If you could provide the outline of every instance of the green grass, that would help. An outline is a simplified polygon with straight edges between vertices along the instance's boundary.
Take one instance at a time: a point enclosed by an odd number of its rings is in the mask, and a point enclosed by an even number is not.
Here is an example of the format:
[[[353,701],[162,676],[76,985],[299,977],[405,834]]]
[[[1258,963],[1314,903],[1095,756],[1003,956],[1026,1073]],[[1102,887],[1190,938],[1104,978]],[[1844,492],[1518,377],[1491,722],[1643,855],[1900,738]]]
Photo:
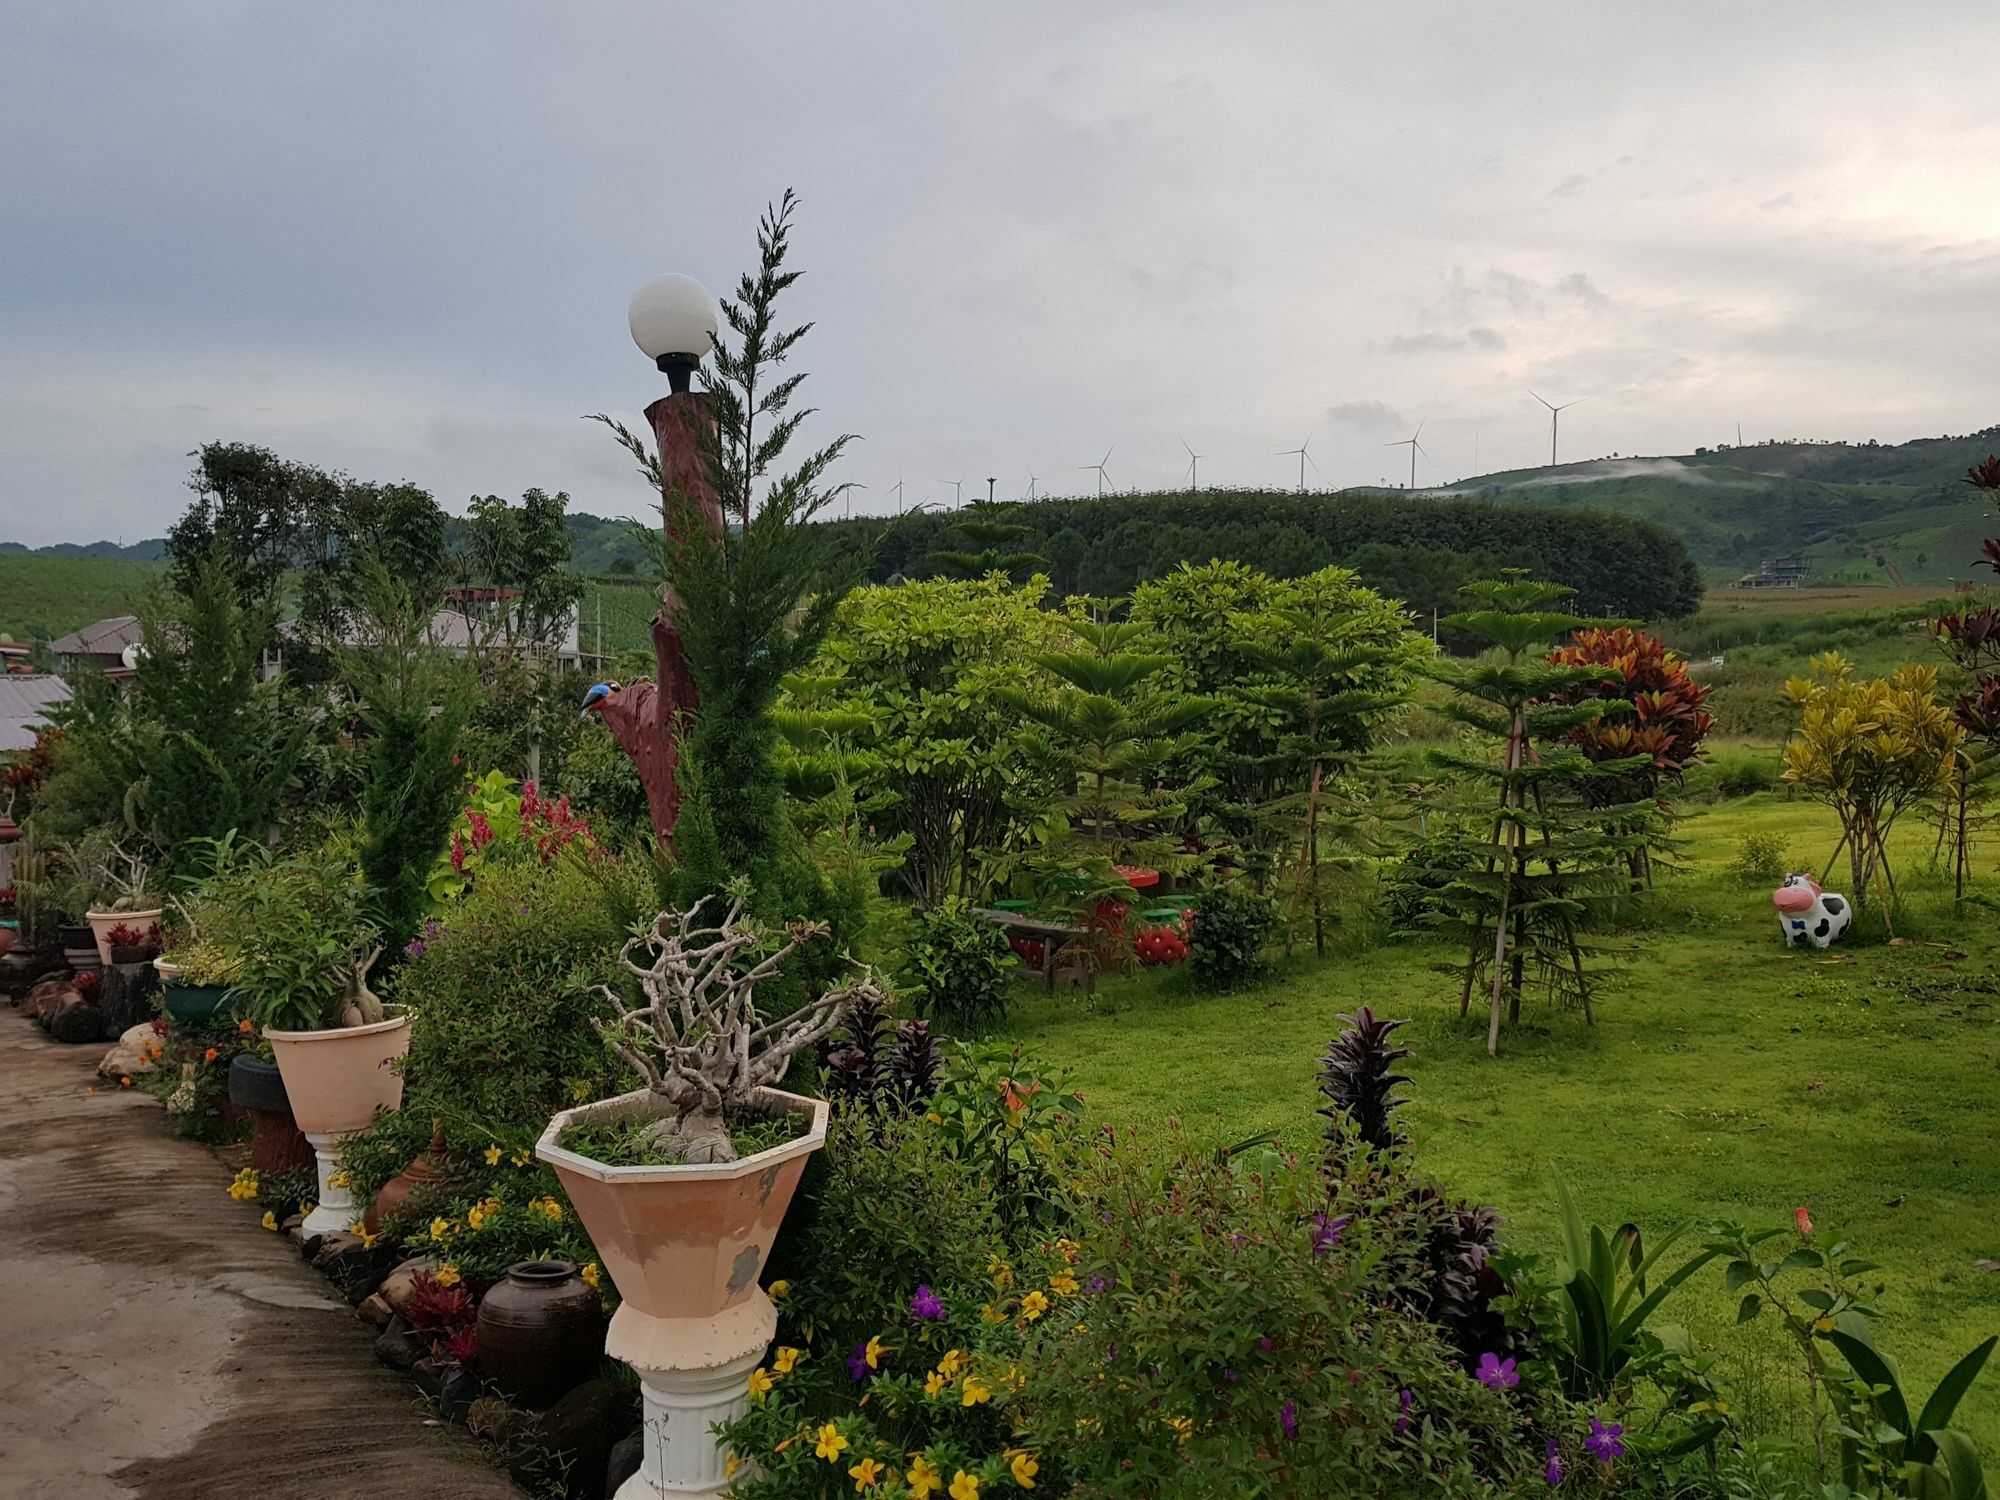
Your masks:
[[[1957,1356],[2000,1327],[2000,1275],[1974,1270],[1975,1259],[2000,1259],[2000,944],[1990,912],[1952,922],[1947,890],[1920,875],[1930,841],[1914,821],[1898,831],[1908,945],[1892,948],[1870,930],[1825,954],[1786,951],[1779,942],[1767,886],[1738,884],[1726,870],[1746,833],[1775,833],[1788,841],[1796,867],[1819,868],[1833,848],[1835,825],[1826,809],[1771,793],[1722,804],[1685,822],[1690,872],[1664,887],[1629,938],[1638,961],[1615,971],[1600,1001],[1597,1026],[1532,1010],[1489,1059],[1483,1015],[1458,1018],[1456,982],[1432,967],[1454,957],[1435,944],[1411,941],[1286,968],[1267,986],[1235,997],[1196,996],[1177,973],[1108,978],[1095,1005],[1026,988],[1009,1029],[1041,1063],[1069,1068],[1096,1118],[1130,1127],[1173,1117],[1219,1143],[1270,1131],[1300,1143],[1318,1129],[1315,1066],[1341,1015],[1361,1003],[1411,1021],[1399,1035],[1415,1049],[1406,1117],[1418,1162],[1463,1194],[1498,1206],[1521,1244],[1552,1251],[1559,1235],[1552,1178],[1560,1170],[1591,1217],[1610,1226],[1631,1218],[1651,1237],[1685,1219],[1781,1223],[1802,1203],[1822,1225],[1841,1226],[1884,1271],[1882,1345],[1925,1392]],[[1719,1275],[1700,1275],[1667,1306],[1752,1389],[1795,1400],[1774,1326],[1738,1331]],[[1989,1454],[2000,1449],[2000,1370],[1983,1378],[1961,1415]]]
[[[164,577],[164,564],[99,558],[57,557],[7,553],[0,555],[0,633],[22,640],[33,636],[56,637],[105,617],[135,613],[148,591]]]

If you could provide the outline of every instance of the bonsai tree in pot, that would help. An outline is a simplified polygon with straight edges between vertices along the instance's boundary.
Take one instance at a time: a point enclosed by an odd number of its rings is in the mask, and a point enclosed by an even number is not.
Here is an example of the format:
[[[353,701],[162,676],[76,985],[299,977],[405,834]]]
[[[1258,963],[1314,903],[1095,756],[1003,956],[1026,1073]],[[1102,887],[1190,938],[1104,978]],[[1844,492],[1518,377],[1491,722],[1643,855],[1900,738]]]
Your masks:
[[[598,1026],[608,1045],[647,1083],[643,1090],[555,1115],[536,1150],[553,1167],[623,1298],[608,1332],[607,1352],[632,1364],[644,1385],[646,1448],[640,1471],[623,1494],[722,1494],[723,1458],[708,1430],[746,1410],[744,1381],[775,1333],[776,1314],[757,1281],[809,1155],[825,1142],[829,1105],[778,1089],[790,1060],[830,1034],[849,1003],[887,1003],[871,970],[774,1018],[759,1013],[756,990],[779,980],[786,960],[827,933],[821,923],[793,922],[775,946],[743,919],[739,898],[716,925],[703,921],[716,897],[662,914],[621,951],[621,963],[644,996],[635,1006],[605,988],[613,1015]]]
[[[150,869],[144,858],[127,850],[119,841],[107,835],[94,835],[71,852],[71,858],[80,875],[89,882],[97,899],[83,915],[90,926],[102,963],[109,967],[113,962],[111,931],[122,926],[140,933],[157,931],[164,910],[149,892]]]

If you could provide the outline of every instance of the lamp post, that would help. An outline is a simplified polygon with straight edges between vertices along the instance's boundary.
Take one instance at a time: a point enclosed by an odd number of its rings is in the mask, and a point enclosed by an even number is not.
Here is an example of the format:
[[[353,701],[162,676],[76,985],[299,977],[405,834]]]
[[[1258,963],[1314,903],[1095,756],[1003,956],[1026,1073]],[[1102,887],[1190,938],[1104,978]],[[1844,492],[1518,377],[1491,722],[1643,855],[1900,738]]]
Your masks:
[[[692,377],[701,359],[713,350],[719,323],[714,300],[696,280],[678,273],[651,278],[635,292],[628,307],[628,323],[634,342],[668,379],[670,391],[647,406],[644,413],[654,433],[662,483],[660,502],[663,529],[670,540],[691,522],[720,535],[724,516],[710,474],[709,451],[716,430],[712,395],[692,390]],[[646,792],[653,830],[663,848],[672,849],[681,797],[677,776],[680,735],[700,704],[679,633],[672,622],[673,600],[665,595],[650,625],[656,660],[656,680],[636,682],[587,703],[584,711],[597,710],[636,769]]]

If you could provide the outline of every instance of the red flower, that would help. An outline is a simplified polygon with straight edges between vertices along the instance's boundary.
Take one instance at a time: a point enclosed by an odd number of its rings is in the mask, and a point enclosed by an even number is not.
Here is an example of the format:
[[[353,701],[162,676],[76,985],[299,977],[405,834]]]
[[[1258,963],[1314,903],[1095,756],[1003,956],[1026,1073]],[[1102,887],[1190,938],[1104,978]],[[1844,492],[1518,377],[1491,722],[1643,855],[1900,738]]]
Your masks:
[[[1802,1205],[1795,1208],[1795,1221],[1799,1234],[1810,1237],[1814,1229],[1813,1223],[1806,1207]]]
[[[452,838],[450,861],[455,871],[460,874],[464,874],[467,851],[462,835],[454,831]]]

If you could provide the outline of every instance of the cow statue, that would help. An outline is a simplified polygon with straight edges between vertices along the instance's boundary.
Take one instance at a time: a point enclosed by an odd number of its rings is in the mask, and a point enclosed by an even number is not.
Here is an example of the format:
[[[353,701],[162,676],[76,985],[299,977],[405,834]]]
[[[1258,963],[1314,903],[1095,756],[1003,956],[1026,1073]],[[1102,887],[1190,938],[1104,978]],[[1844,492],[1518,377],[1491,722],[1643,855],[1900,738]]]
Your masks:
[[[1844,896],[1825,892],[1808,874],[1789,874],[1773,895],[1781,933],[1787,946],[1804,939],[1822,950],[1846,932],[1852,920],[1852,905]]]

